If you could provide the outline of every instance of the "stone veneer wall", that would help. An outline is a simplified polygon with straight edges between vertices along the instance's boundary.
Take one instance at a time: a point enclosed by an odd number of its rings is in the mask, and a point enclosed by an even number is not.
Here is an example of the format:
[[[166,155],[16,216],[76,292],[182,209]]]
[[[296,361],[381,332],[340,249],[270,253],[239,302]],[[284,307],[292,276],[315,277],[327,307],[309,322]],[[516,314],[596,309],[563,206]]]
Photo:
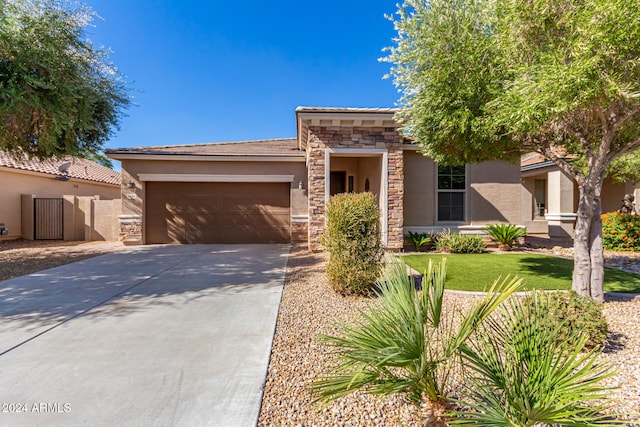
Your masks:
[[[398,132],[396,128],[390,127],[317,126],[309,126],[307,150],[308,156],[308,199],[309,211],[308,234],[309,249],[315,251],[320,250],[325,218],[325,148],[339,148],[388,149],[388,192],[387,196],[388,210],[388,231],[387,248],[393,250],[400,250],[403,246],[403,198],[404,188],[403,179],[404,171],[402,146],[403,138]]]

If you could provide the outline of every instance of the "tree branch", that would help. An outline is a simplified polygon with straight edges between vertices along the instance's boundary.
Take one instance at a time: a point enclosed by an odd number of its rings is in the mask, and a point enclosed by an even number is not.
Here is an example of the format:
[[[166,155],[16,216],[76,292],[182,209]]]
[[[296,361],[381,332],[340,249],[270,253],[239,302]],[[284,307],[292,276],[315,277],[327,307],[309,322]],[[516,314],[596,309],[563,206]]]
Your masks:
[[[607,163],[611,162],[611,161],[620,156],[635,150],[636,149],[640,148],[640,137],[632,142],[628,144],[627,144],[618,150],[611,152],[607,157]]]
[[[539,147],[538,152],[547,158],[551,160],[563,171],[572,176],[575,181],[581,186],[585,184],[585,176],[581,173],[574,167],[563,158],[554,153],[553,150],[548,147]]]

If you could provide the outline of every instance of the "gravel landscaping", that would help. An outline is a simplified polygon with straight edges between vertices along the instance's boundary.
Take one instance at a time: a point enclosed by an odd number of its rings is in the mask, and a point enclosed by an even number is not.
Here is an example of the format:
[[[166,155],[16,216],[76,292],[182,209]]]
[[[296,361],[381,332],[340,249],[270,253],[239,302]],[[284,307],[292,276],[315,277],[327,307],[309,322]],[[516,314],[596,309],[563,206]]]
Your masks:
[[[119,251],[124,248],[122,242],[46,241],[12,240],[0,241],[0,281],[36,272],[88,258]]]
[[[341,399],[324,409],[319,409],[306,389],[307,385],[321,373],[330,359],[324,348],[318,345],[315,338],[316,334],[336,334],[335,321],[355,319],[358,308],[364,308],[367,298],[339,297],[327,285],[325,273],[325,254],[308,252],[303,245],[293,245],[291,252],[261,409],[258,426],[426,426],[447,425],[438,418],[439,411],[425,406],[418,408],[398,397],[384,398],[356,393]],[[607,380],[609,385],[620,387],[611,394],[619,412],[640,414],[640,299],[609,298],[604,309],[609,324],[610,340],[602,359],[618,368],[616,375]],[[607,266],[622,268],[634,272],[640,272],[640,258],[635,254],[606,253]],[[474,296],[449,293],[445,298],[445,305],[471,306]],[[557,246],[545,248],[536,248],[535,252],[566,256],[572,256],[570,248]]]

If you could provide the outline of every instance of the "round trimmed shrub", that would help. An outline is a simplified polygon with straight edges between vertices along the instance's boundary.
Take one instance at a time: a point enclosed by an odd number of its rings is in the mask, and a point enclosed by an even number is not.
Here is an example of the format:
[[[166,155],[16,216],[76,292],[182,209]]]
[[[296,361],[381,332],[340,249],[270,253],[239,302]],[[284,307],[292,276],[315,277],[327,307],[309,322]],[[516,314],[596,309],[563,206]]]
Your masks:
[[[332,196],[326,207],[326,215],[327,221],[323,237],[323,243],[329,254],[329,260],[327,266],[328,279],[331,286],[335,291],[343,295],[352,294],[370,294],[381,273],[383,256],[383,249],[381,243],[380,214],[376,198],[372,193],[346,193]]]
[[[602,222],[603,244],[605,249],[617,251],[640,251],[640,216],[623,213],[613,212],[601,215]]]

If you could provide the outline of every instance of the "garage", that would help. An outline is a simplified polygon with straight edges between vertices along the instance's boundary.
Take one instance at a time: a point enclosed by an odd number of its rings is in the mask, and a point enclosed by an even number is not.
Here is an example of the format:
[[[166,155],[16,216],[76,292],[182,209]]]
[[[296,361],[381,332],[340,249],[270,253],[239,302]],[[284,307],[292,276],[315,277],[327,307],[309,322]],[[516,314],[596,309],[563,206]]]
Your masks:
[[[290,183],[214,182],[147,182],[145,191],[146,197],[146,244],[175,243],[190,244],[207,243],[283,243],[290,242]]]

